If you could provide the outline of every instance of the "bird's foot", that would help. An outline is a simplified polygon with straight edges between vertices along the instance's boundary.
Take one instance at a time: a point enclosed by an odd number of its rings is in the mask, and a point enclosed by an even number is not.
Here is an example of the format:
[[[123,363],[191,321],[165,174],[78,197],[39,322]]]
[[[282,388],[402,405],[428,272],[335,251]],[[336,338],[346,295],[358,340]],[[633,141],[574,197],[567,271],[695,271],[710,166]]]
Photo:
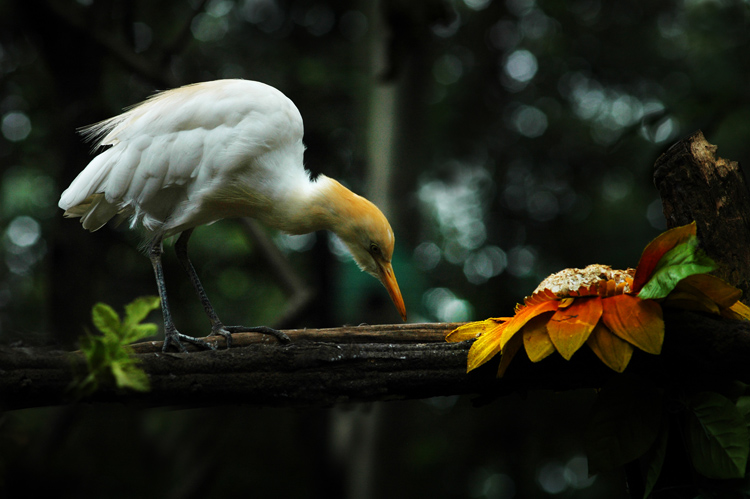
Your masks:
[[[231,341],[231,333],[250,332],[254,332],[262,334],[266,334],[274,337],[282,344],[288,344],[292,342],[288,335],[281,331],[265,326],[256,326],[252,327],[242,326],[222,326],[222,332],[213,331],[215,332],[212,334],[220,334],[227,339],[227,348],[229,348]]]
[[[180,333],[176,330],[171,331],[166,331],[165,338],[163,345],[162,352],[167,352],[170,346],[174,345],[179,352],[187,352],[187,348],[184,346],[183,341],[194,344],[200,348],[208,350],[215,350],[216,346],[202,339]]]

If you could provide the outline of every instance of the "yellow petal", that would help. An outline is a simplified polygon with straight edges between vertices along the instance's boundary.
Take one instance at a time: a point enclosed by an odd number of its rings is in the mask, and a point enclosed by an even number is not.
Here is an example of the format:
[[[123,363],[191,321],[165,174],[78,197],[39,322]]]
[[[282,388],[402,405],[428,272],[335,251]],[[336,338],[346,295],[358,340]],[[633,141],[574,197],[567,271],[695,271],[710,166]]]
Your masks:
[[[487,362],[501,350],[501,340],[504,336],[503,333],[509,323],[503,323],[495,326],[480,336],[472,345],[468,354],[467,363],[467,373]]]
[[[560,303],[558,308],[560,308],[560,309],[569,307],[574,302],[575,298],[573,297],[565,297],[560,300]]]
[[[512,339],[508,341],[503,349],[501,358],[497,373],[497,377],[502,377],[505,373],[510,363],[523,344],[522,335],[515,335]]]
[[[623,372],[632,357],[633,350],[633,346],[627,342],[614,335],[601,321],[594,329],[588,339],[587,344],[591,349],[602,361],[605,365],[618,372]]]
[[[503,322],[510,320],[510,318],[489,318],[483,321],[471,322],[458,327],[446,335],[446,342],[458,342],[472,339],[492,329]]]
[[[533,362],[537,362],[547,357],[555,351],[554,346],[547,332],[547,323],[552,313],[550,312],[538,316],[528,321],[522,330],[523,343],[528,357]]]
[[[543,313],[557,310],[560,302],[556,300],[545,301],[531,306],[525,306],[517,309],[516,314],[510,321],[506,323],[506,328],[501,341],[501,348],[530,320]]]
[[[627,294],[609,297],[602,300],[603,309],[602,320],[607,327],[617,336],[646,352],[659,355],[663,343],[664,333],[664,324],[661,306],[653,300],[642,300],[636,296]]]
[[[573,304],[566,308],[557,310],[547,324],[547,331],[552,342],[559,353],[567,360],[585,343],[595,326],[599,321],[602,315],[602,298],[598,297],[578,298]]]
[[[728,309],[722,311],[722,315],[737,320],[750,320],[750,307],[749,307],[743,303],[738,301]]]

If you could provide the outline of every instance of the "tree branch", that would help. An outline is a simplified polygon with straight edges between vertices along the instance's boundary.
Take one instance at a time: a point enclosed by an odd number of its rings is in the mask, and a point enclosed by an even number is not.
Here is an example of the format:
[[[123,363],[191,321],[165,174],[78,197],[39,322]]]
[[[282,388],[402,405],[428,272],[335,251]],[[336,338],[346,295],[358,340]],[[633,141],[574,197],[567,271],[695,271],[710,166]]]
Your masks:
[[[563,390],[601,387],[616,376],[642,377],[664,385],[699,386],[706,382],[738,380],[750,384],[747,360],[750,356],[750,324],[681,310],[664,309],[665,339],[661,355],[649,355],[637,350],[624,374],[618,374],[604,366],[588,348],[581,349],[569,362],[556,354],[534,365],[523,355],[517,355],[503,379],[495,378],[498,358],[466,374],[467,355],[472,342],[446,343],[443,337],[458,324],[415,324],[288,330],[293,343],[279,346],[271,337],[242,332],[233,336],[233,348],[226,350],[223,338],[216,338],[218,350],[177,354],[161,354],[162,342],[144,342],[133,347],[143,369],[149,374],[152,390],[147,393],[124,392],[109,388],[99,390],[86,401],[114,401],[155,406],[171,405],[198,406],[221,404],[243,404],[285,406],[328,406],[343,402],[389,400],[467,394],[490,398],[511,392],[544,389]],[[669,225],[684,224],[696,219],[705,250],[725,266],[723,276],[733,285],[747,284],[750,269],[747,190],[738,164],[714,158],[715,148],[697,133],[665,152],[656,163],[655,180],[661,192]],[[0,408],[9,409],[66,403],[73,400],[67,390],[75,373],[85,370],[83,354],[4,346],[0,351]]]
[[[142,368],[148,373],[152,388],[148,393],[125,392],[104,388],[85,400],[101,402],[117,402],[155,406],[204,406],[222,404],[248,404],[266,406],[330,406],[338,403],[420,398],[467,394],[490,398],[513,392],[544,389],[560,391],[581,388],[598,388],[617,375],[603,364],[585,347],[568,362],[556,355],[533,365],[522,355],[517,356],[504,378],[496,380],[497,361],[466,374],[466,359],[471,342],[445,343],[444,336],[458,324],[439,323],[348,327],[316,330],[310,329],[286,331],[293,340],[291,345],[278,345],[272,338],[251,333],[234,334],[233,349],[223,350],[223,338],[217,338],[219,350],[187,353],[161,353],[161,342],[144,342],[134,346]],[[750,384],[750,371],[746,367],[746,360],[750,355],[750,323],[733,321],[681,311],[665,312],[667,329],[663,352],[659,357],[636,351],[627,372],[627,376],[638,376],[667,383],[684,383],[715,378],[738,379]],[[66,403],[73,400],[67,389],[73,379],[73,372],[84,370],[82,354],[6,347],[1,349],[0,407],[10,409]]]

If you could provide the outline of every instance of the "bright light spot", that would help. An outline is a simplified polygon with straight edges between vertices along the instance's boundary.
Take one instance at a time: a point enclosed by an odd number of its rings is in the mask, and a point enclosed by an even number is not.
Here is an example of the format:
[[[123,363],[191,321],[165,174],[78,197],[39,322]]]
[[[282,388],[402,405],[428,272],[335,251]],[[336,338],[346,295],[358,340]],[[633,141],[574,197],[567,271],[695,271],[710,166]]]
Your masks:
[[[590,486],[596,481],[596,476],[589,477],[588,470],[588,465],[587,458],[582,455],[577,455],[570,459],[565,466],[565,477],[570,486],[577,489],[582,489]]]
[[[6,234],[11,243],[21,248],[26,248],[35,244],[39,239],[41,235],[41,230],[38,222],[32,218],[27,216],[20,216],[13,219],[6,230]]]
[[[314,232],[300,235],[295,235],[283,233],[279,233],[275,238],[278,245],[282,248],[297,252],[302,252],[310,250],[314,245],[316,241],[316,236]]]
[[[469,496],[477,498],[500,499],[509,499],[516,496],[516,489],[514,481],[508,474],[500,473],[486,468],[482,468],[473,473],[469,480]]]
[[[0,128],[4,137],[11,142],[18,142],[27,138],[32,129],[31,122],[28,116],[25,113],[13,111],[8,113],[3,116]]]
[[[512,121],[514,127],[517,132],[529,138],[535,138],[544,134],[548,126],[547,116],[539,109],[531,106],[521,105],[513,112]]]
[[[339,237],[332,233],[329,234],[328,242],[329,250],[341,261],[346,261],[352,258],[350,253],[346,245]]]
[[[525,246],[517,246],[508,251],[508,272],[515,277],[527,277],[533,272],[536,261],[536,256],[533,250]]]
[[[569,485],[566,479],[564,467],[558,463],[548,463],[541,467],[537,474],[537,482],[544,491],[550,494],[558,494],[566,490]]]
[[[362,39],[366,34],[369,26],[367,18],[363,13],[357,10],[350,10],[343,14],[340,19],[339,29],[345,38],[353,42]]]
[[[495,246],[487,246],[467,257],[464,263],[464,272],[468,281],[474,284],[482,284],[491,278],[496,276],[503,272],[507,266],[507,256],[503,250]]]
[[[463,64],[457,56],[453,54],[445,54],[436,61],[433,67],[433,76],[438,83],[445,85],[449,85],[458,81],[463,74]]]
[[[481,246],[486,240],[486,228],[483,220],[484,212],[483,203],[486,192],[492,184],[492,180],[486,169],[478,167],[474,168],[461,168],[452,181],[432,180],[421,185],[419,189],[419,199],[431,209],[441,233],[445,237],[444,256],[453,263],[463,262],[466,250],[473,250]],[[460,260],[453,260],[452,256],[460,256]]]
[[[206,7],[206,12],[210,15],[217,18],[225,16],[230,13],[234,6],[234,2],[227,0],[211,0]]]
[[[641,119],[643,115],[643,106],[637,98],[627,95],[622,95],[613,102],[611,112],[615,122],[622,127],[632,125]]]
[[[592,485],[595,481],[596,477],[589,478],[588,473],[588,466],[586,457],[582,455],[577,455],[572,458],[564,465],[556,461],[552,461],[545,464],[537,471],[537,482],[542,489],[549,494],[560,494],[571,488],[576,489],[583,489]]]
[[[518,82],[525,83],[529,81],[534,77],[538,70],[538,65],[536,57],[532,53],[527,50],[520,49],[515,51],[509,55],[504,64],[504,70],[507,75]]]
[[[208,14],[202,13],[194,17],[191,26],[191,30],[195,39],[204,42],[208,42],[217,41],[223,39],[229,28],[229,24],[226,16],[218,17]]]
[[[465,5],[473,10],[478,11],[483,10],[488,7],[492,0],[464,0]]]
[[[441,322],[463,322],[468,321],[471,316],[473,311],[471,305],[465,300],[458,299],[451,291],[446,288],[433,288],[424,293],[423,300],[426,309]]]
[[[655,130],[653,134],[653,141],[657,143],[666,141],[671,138],[674,134],[676,129],[675,120],[671,118],[667,118],[660,123]]]
[[[431,271],[438,265],[441,259],[441,250],[434,242],[423,242],[414,249],[414,259],[417,267],[424,271]]]
[[[5,262],[9,270],[13,273],[19,275],[28,275],[36,263],[41,260],[46,252],[46,246],[41,236],[41,230],[37,221],[30,217],[26,216],[20,216],[13,219],[6,229],[5,233],[4,244],[6,250],[5,257]]]

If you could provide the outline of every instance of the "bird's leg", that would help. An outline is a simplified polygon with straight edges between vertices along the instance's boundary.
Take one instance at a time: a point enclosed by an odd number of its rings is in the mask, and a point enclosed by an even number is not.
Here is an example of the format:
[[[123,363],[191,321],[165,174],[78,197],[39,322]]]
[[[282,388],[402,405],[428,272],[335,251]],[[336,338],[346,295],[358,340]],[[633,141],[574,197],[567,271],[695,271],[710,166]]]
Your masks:
[[[152,263],[157,283],[158,290],[160,298],[164,322],[165,334],[165,339],[162,350],[166,352],[170,345],[174,344],[176,348],[182,352],[187,350],[181,342],[183,340],[207,349],[214,349],[215,347],[208,343],[200,339],[179,333],[174,325],[168,303],[161,259],[163,251],[162,241],[161,237],[156,237],[149,247],[149,257]]]
[[[187,245],[193,229],[189,229],[181,233],[175,244],[175,251],[179,260],[189,277],[209,319],[212,327],[212,335],[222,335],[226,340],[227,344],[227,348],[231,348],[231,334],[237,332],[255,332],[275,336],[280,343],[288,343],[292,340],[284,333],[275,329],[264,326],[251,327],[237,326],[224,326],[215,311],[208,298],[197,274],[187,254]]]

